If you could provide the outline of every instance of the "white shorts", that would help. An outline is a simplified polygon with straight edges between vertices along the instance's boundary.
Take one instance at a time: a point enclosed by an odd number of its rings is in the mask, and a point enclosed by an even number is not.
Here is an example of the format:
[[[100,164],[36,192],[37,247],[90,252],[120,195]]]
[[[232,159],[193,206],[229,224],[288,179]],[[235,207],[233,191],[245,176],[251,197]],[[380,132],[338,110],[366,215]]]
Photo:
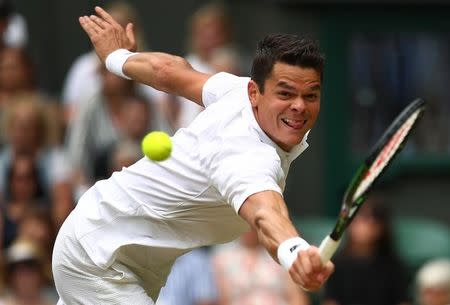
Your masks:
[[[101,304],[122,305],[154,305],[153,301],[147,294],[141,285],[136,275],[125,266],[115,262],[110,268],[106,269],[101,268],[95,265],[76,238],[73,230],[74,226],[72,214],[66,220],[59,232],[54,246],[52,262],[52,268],[56,288],[60,297],[58,305],[97,305]]]

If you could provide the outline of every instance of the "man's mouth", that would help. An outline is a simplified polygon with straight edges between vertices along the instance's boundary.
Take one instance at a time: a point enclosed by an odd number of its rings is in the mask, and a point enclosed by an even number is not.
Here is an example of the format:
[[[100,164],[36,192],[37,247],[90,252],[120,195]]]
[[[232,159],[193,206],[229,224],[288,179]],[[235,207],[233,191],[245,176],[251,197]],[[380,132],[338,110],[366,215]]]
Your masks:
[[[290,127],[294,129],[301,129],[306,124],[307,120],[299,120],[284,118],[282,118],[283,123],[284,123]]]

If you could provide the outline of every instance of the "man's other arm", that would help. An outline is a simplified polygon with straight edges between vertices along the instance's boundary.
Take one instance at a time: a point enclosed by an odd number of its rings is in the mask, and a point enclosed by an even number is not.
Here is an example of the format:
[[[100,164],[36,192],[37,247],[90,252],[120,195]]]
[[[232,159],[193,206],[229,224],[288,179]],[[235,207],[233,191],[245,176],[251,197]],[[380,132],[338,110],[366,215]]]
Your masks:
[[[279,193],[272,191],[264,191],[252,195],[248,197],[239,210],[239,215],[247,221],[252,227],[256,229],[260,243],[265,247],[274,260],[278,262],[278,258],[277,254],[279,245],[285,241],[292,238],[298,237],[298,233],[289,218],[286,205],[282,197]],[[289,269],[289,273],[294,282],[308,290],[318,290],[328,278],[334,269],[334,265],[329,261],[326,265],[321,263],[320,256],[317,247],[312,246],[306,250],[299,251],[293,264]]]

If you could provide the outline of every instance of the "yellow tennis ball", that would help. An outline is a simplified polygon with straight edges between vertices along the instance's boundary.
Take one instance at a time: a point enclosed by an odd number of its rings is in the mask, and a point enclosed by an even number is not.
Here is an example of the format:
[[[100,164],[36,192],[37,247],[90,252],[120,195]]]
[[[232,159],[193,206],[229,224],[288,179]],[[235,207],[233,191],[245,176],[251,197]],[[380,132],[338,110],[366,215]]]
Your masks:
[[[170,156],[172,149],[172,142],[168,134],[164,132],[160,131],[155,131],[147,134],[143,139],[141,144],[142,150],[145,156],[154,161],[162,161],[166,159]]]

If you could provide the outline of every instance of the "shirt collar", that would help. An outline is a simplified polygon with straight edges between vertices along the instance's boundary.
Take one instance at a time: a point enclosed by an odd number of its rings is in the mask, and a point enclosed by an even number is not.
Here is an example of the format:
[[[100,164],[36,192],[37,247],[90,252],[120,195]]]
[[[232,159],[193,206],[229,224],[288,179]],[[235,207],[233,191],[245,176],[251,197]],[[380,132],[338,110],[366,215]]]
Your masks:
[[[289,163],[296,159],[297,157],[307,149],[309,145],[307,142],[307,138],[309,134],[310,130],[307,131],[304,137],[300,143],[296,145],[288,152],[287,152],[277,145],[262,129],[257,122],[253,112],[251,106],[245,107],[244,114],[248,119],[252,128],[257,132],[261,141],[275,148],[278,154],[283,158],[289,160]]]

